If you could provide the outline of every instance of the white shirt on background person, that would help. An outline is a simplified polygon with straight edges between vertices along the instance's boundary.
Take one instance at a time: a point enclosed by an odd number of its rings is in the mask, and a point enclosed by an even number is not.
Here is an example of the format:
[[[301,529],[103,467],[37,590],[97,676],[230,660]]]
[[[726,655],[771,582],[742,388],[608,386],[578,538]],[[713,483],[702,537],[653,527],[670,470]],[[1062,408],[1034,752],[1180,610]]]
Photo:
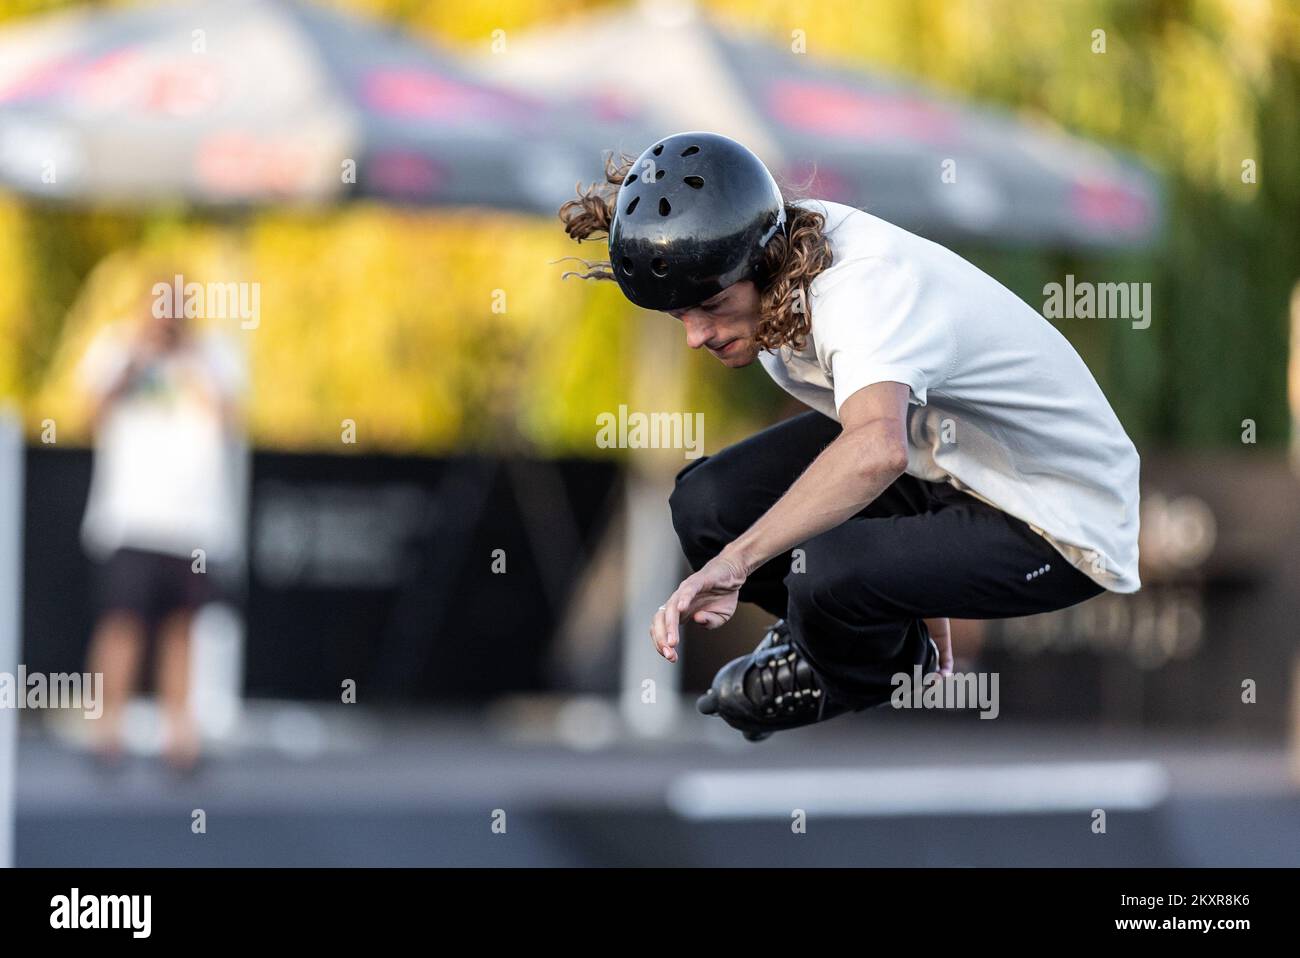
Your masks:
[[[181,352],[158,355],[125,393],[110,401],[95,432],[92,482],[81,530],[83,545],[93,558],[104,559],[120,548],[133,548],[189,558],[199,548],[212,560],[228,559],[237,540],[234,530],[237,517],[231,482],[229,438],[222,420],[220,403],[235,399],[243,387],[243,371],[237,359],[216,337],[196,334]],[[130,329],[113,324],[96,335],[81,362],[78,375],[87,392],[99,399],[117,382],[133,355]]]

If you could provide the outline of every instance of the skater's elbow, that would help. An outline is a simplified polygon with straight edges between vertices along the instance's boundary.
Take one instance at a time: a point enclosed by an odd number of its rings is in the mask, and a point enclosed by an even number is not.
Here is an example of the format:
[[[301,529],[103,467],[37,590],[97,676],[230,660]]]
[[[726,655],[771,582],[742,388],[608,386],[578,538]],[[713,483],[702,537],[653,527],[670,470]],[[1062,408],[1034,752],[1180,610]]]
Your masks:
[[[905,472],[908,462],[906,420],[909,398],[909,387],[900,383],[882,382],[867,386],[855,392],[844,401],[839,408],[840,418],[844,428],[840,438],[853,448],[853,459],[864,476],[875,482],[881,478],[890,483]]]
[[[908,452],[905,442],[889,439],[882,442],[878,456],[876,469],[872,472],[872,476],[883,476],[891,483],[906,472],[908,464]]]
[[[883,479],[890,483],[905,472],[908,464],[908,451],[901,423],[888,419],[871,420],[845,432],[842,437],[854,448],[854,458],[863,477],[876,481]]]

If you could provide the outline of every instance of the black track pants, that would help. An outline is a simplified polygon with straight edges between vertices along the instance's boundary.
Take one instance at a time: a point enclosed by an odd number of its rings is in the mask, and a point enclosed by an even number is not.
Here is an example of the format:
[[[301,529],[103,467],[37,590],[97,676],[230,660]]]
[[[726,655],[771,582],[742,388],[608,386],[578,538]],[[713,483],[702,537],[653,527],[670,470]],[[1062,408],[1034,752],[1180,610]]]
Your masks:
[[[739,596],[790,622],[793,640],[835,694],[858,706],[884,701],[892,690],[889,677],[925,661],[927,641],[917,619],[944,617],[976,619],[1008,618],[1062,609],[1106,591],[1073,566],[1027,524],[944,483],[929,483],[904,474],[858,515],[799,546],[803,555],[780,555],[753,572]],[[698,570],[767,511],[840,431],[840,424],[817,412],[807,412],[769,428],[710,457],[698,458],[679,473],[670,500],[673,524],[689,563]]]

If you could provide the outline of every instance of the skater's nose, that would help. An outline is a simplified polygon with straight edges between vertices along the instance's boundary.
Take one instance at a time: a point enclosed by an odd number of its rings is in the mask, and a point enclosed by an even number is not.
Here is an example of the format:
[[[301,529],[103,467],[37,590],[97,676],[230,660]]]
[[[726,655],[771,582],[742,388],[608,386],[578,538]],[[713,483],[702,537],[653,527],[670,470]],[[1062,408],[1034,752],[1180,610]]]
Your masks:
[[[693,349],[697,349],[707,344],[712,340],[713,330],[711,323],[702,321],[693,314],[689,312],[682,315],[682,320],[686,335],[686,340],[689,347]]]

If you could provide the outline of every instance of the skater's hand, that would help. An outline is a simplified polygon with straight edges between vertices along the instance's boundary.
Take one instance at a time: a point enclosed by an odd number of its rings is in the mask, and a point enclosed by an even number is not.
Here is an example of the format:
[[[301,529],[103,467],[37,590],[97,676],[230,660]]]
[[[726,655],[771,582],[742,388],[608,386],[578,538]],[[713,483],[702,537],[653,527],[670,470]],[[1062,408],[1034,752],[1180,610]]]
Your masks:
[[[664,605],[656,612],[650,632],[658,653],[670,662],[677,662],[680,638],[679,625],[682,618],[689,618],[711,630],[726,623],[733,615],[738,603],[738,591],[747,579],[739,565],[729,558],[719,555],[682,583]]]
[[[950,630],[950,619],[946,618],[925,619],[931,637],[939,650],[939,672],[943,675],[950,675],[953,670],[953,657]]]

